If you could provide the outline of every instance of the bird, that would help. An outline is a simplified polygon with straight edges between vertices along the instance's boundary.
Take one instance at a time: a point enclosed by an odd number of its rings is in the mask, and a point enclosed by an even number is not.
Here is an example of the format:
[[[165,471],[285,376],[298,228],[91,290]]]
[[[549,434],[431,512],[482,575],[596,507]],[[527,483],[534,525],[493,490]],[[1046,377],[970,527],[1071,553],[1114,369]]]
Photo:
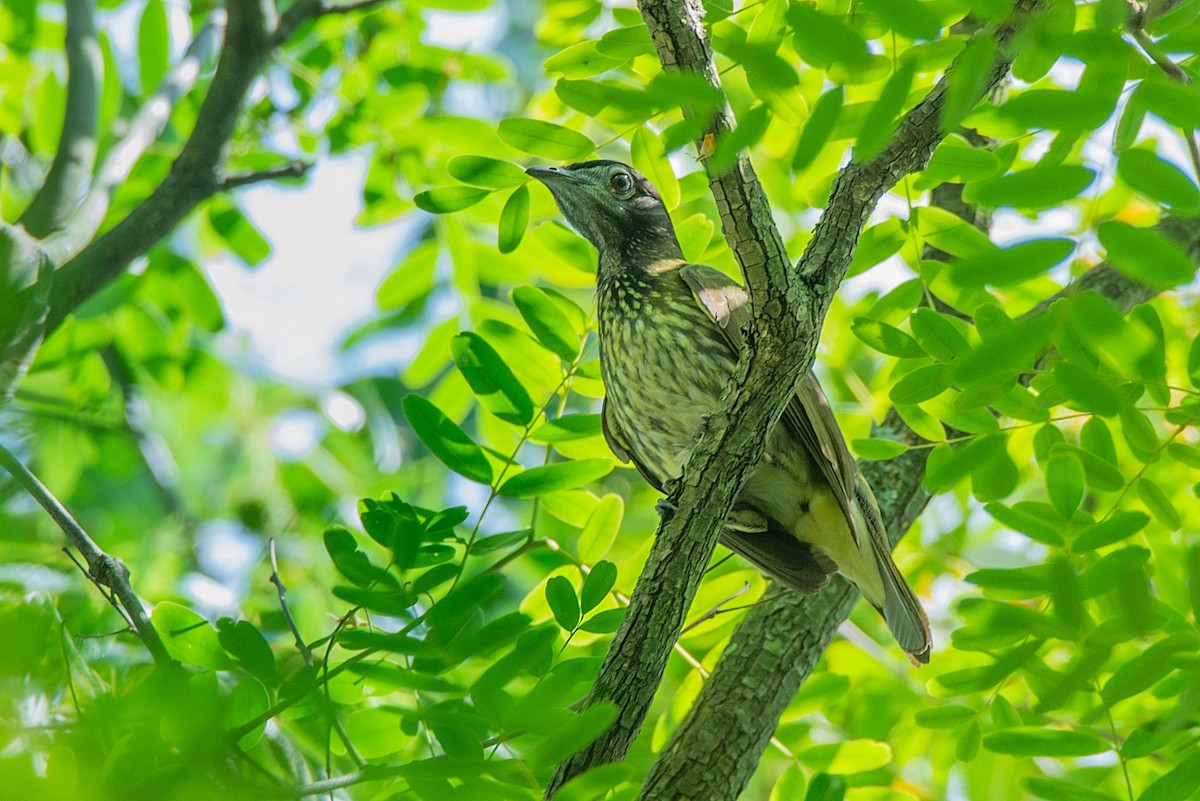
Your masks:
[[[651,486],[666,493],[678,478],[735,369],[752,320],[750,298],[741,285],[713,267],[686,261],[667,209],[654,185],[632,166],[613,160],[590,160],[562,166],[532,166],[526,172],[548,188],[565,220],[598,250],[596,295],[601,373],[606,392],[601,418],[603,434],[617,459],[634,466]],[[721,531],[721,542],[777,581],[799,593],[815,593],[840,571],[878,611],[900,646],[917,665],[928,663],[932,639],[925,611],[892,559],[882,518],[870,487],[858,470],[818,380],[811,371],[799,379],[794,394],[769,435],[763,456],[748,476]]]

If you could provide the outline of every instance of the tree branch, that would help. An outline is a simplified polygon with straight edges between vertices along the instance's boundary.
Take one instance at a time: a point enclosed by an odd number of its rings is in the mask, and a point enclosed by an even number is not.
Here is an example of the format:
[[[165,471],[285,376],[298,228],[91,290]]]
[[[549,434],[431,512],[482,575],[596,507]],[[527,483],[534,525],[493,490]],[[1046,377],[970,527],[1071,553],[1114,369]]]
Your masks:
[[[290,178],[303,178],[312,167],[314,163],[297,160],[264,170],[237,174],[225,176],[220,183],[220,191],[228,191],[259,183],[268,182]]]
[[[85,559],[90,577],[97,583],[112,590],[133,622],[135,632],[160,667],[173,669],[178,666],[169,654],[129,581],[129,570],[123,562],[104,553],[65,508],[29,469],[10,451],[0,443],[0,463],[45,510]]]
[[[812,364],[822,323],[834,292],[844,276],[861,230],[879,198],[906,173],[922,167],[943,135],[938,121],[947,88],[945,78],[903,119],[893,140],[872,161],[850,163],[835,183],[831,199],[796,270],[792,271],[762,188],[744,154],[730,171],[709,178],[721,217],[723,231],[745,274],[756,317],[750,347],[744,353],[718,412],[711,419],[670,499],[684,513],[665,515],[633,597],[588,698],[588,703],[613,702],[620,712],[614,724],[592,744],[559,765],[548,786],[547,798],[574,776],[600,764],[621,760],[641,727],[705,565],[711,557],[721,527],[750,468],[761,459],[766,433],[775,424],[795,385]],[[664,66],[700,75],[719,88],[698,0],[642,0],[639,6]],[[1021,0],[1015,18],[994,30],[999,56],[980,97],[1008,71],[1012,38],[1030,11],[1039,7],[1037,0]],[[706,133],[720,138],[730,126],[727,113],[715,114]],[[825,612],[835,617],[841,607],[836,605]]]
[[[200,30],[189,46],[180,62],[167,74],[154,94],[147,100],[130,122],[128,132],[108,153],[87,194],[62,230],[44,240],[44,249],[51,260],[60,265],[75,256],[87,246],[101,226],[116,188],[126,181],[133,167],[149,146],[161,135],[177,102],[189,92],[197,80],[202,65],[215,48],[222,27],[219,18],[215,18]],[[60,275],[55,283],[63,281]]]
[[[93,0],[66,0],[66,52],[68,76],[63,126],[58,146],[42,186],[18,221],[34,237],[40,239],[62,227],[76,209],[94,168],[97,149],[98,100],[103,76],[103,60],[97,37],[94,19],[95,10]]]

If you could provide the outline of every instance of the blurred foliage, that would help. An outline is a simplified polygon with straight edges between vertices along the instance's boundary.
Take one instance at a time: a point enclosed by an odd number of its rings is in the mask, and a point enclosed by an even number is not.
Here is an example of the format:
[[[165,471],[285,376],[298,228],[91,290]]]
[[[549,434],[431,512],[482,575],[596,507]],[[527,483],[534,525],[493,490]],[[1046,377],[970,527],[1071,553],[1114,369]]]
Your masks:
[[[601,156],[630,160],[662,189],[687,255],[736,274],[681,107],[703,116],[724,101],[698,79],[663,72],[636,8],[587,0],[428,0],[325,16],[302,30],[267,69],[230,147],[235,171],[357,152],[369,158],[359,223],[419,219],[417,235],[377,290],[378,313],[346,338],[345,349],[400,332],[423,344],[402,370],[318,391],[283,384],[223,355],[224,312],[202,265],[213,252],[232,252],[251,268],[272,249],[232,196],[219,197],[53,333],[3,416],[4,436],[107,551],[124,559],[185,679],[163,676],[97,591],[62,554],[62,536],[12,481],[0,484],[0,787],[19,799],[263,799],[362,769],[331,798],[537,799],[554,765],[609,724],[611,707],[575,711],[610,641],[655,529],[654,495],[607,451],[596,412],[602,395],[590,295],[595,270],[589,246],[559,223],[549,195],[523,175],[530,156],[553,162]],[[797,256],[847,154],[870,155],[961,53],[944,123],[951,132],[926,169],[898,186],[862,236],[847,290],[835,301],[818,370],[861,457],[891,459],[907,446],[869,436],[890,405],[930,444],[927,486],[939,496],[902,545],[898,560],[931,611],[937,646],[928,670],[911,671],[871,610],[860,608],[790,707],[744,798],[880,801],[918,798],[1182,801],[1200,791],[1200,484],[1200,343],[1190,254],[1153,227],[1162,214],[1196,215],[1200,194],[1184,142],[1200,124],[1200,90],[1160,66],[1196,77],[1200,3],[1187,0],[1139,31],[1128,30],[1124,3],[1054,1],[1025,30],[1008,91],[974,108],[961,97],[988,67],[995,43],[956,24],[1005,17],[1006,0],[760,0],[732,5],[710,0],[706,18],[738,132],[709,155],[719,165],[749,147],[793,256]],[[2,217],[18,216],[55,149],[65,97],[62,8],[45,0],[15,0],[0,6]],[[766,582],[743,562],[717,553],[648,724],[626,762],[578,777],[558,797],[627,799],[691,704],[744,608],[762,595]],[[110,144],[213,4],[100,0],[102,150]],[[195,117],[205,78],[115,197],[111,225],[157,186]],[[1038,305],[1101,260],[1163,293],[1125,313],[1092,293]],[[991,237],[928,202],[932,189],[961,182],[965,201],[996,212]],[[480,30],[476,48],[448,49],[431,32],[432,18]],[[318,433],[315,446],[298,454],[279,445],[278,426],[299,419]],[[268,540],[277,542],[276,589]]]

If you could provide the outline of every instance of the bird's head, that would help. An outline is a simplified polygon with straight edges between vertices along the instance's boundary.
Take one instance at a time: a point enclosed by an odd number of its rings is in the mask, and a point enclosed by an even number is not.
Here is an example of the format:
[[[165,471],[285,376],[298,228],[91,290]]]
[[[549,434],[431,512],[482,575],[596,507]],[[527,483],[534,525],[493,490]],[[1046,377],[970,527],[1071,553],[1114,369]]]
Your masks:
[[[682,258],[682,253],[668,212],[657,190],[640,172],[625,164],[609,160],[596,160],[559,167],[531,167],[526,172],[547,186],[568,223],[595,246],[600,254],[601,268],[636,269],[664,259]]]

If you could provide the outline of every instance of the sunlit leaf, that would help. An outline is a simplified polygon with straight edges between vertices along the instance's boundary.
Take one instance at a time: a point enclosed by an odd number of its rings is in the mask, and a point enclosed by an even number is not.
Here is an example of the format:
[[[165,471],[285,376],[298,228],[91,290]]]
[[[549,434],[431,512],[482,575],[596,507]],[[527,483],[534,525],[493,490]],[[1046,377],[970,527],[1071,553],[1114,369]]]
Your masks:
[[[585,459],[530,468],[507,479],[500,487],[498,491],[500,495],[511,497],[534,497],[556,491],[579,487],[602,478],[612,470],[613,464],[609,459]]]
[[[497,133],[504,142],[521,151],[553,160],[562,161],[570,161],[580,159],[594,152],[595,146],[593,142],[580,132],[547,121],[525,118],[506,118],[499,123]]]
[[[604,560],[595,564],[587,575],[580,593],[580,612],[585,615],[602,602],[614,586],[617,576],[617,566],[610,561]]]
[[[523,238],[529,222],[530,196],[527,186],[521,185],[508,198],[502,210],[498,225],[498,250],[502,253],[510,253],[515,250]]]
[[[470,479],[489,485],[492,479],[492,469],[481,448],[459,427],[429,401],[415,393],[404,397],[403,406],[405,415],[416,434],[435,457],[452,470]]]
[[[971,185],[964,194],[964,199],[991,207],[1010,206],[1023,209],[1040,209],[1058,205],[1079,196],[1095,180],[1095,173],[1090,169],[1077,165],[1065,165],[1038,166]]]
[[[414,196],[414,202],[417,207],[425,211],[436,214],[444,214],[459,211],[470,207],[476,204],[492,193],[490,189],[458,185],[431,189],[421,192]]]
[[[547,583],[545,589],[545,598],[559,626],[567,631],[574,631],[578,625],[581,617],[579,600],[574,588],[569,580],[562,576],[554,576]]]
[[[1032,727],[1025,726],[1012,728],[985,735],[982,742],[984,748],[995,753],[1023,756],[1079,757],[1102,753],[1111,749],[1110,744],[1102,738],[1086,732]]]
[[[513,290],[512,297],[514,303],[540,343],[566,361],[572,361],[578,356],[580,347],[579,335],[564,312],[545,291],[540,288],[531,286],[522,286]]]
[[[499,418],[518,425],[528,424],[533,418],[534,406],[528,393],[496,351],[479,335],[466,331],[451,339],[450,348],[456,365],[484,406]]]
[[[1100,224],[1097,230],[1099,239],[1107,252],[1107,259],[1114,267],[1132,278],[1154,288],[1165,290],[1189,282],[1194,278],[1196,270],[1187,255],[1180,247],[1160,233],[1142,228],[1138,228],[1123,222],[1112,220]]]

